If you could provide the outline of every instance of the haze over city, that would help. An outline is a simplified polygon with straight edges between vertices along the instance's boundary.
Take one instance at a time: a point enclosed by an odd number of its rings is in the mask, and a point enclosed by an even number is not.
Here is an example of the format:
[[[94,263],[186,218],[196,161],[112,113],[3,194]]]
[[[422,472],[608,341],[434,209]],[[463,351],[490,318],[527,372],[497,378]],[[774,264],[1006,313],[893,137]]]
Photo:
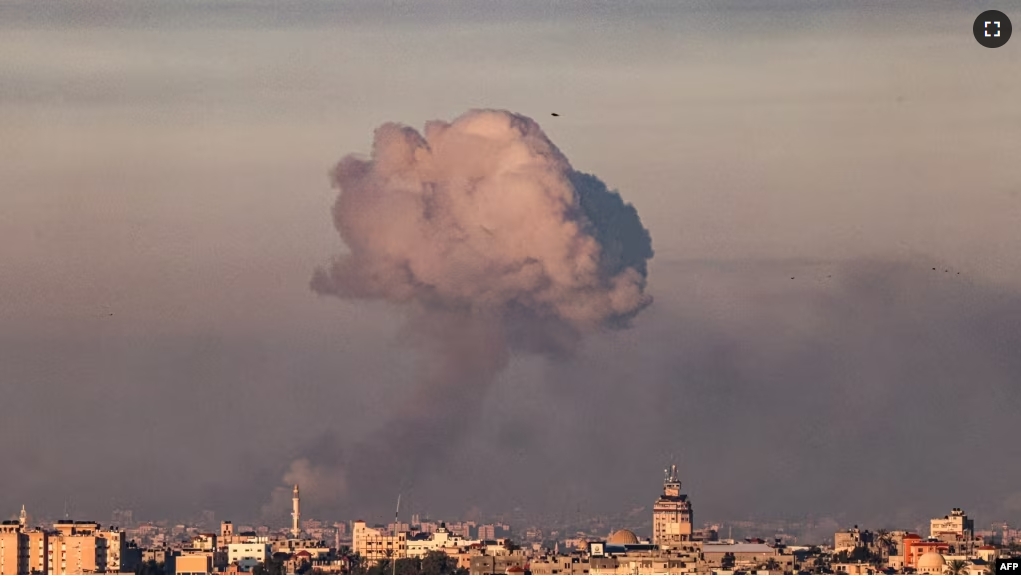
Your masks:
[[[972,3],[791,2],[557,3],[8,2],[0,4],[0,432],[9,439],[0,484],[0,511],[60,517],[70,500],[77,516],[107,519],[115,508],[131,508],[137,518],[188,518],[210,509],[220,518],[286,525],[293,483],[302,484],[302,507],[309,516],[389,521],[399,492],[409,514],[491,518],[518,510],[526,514],[617,514],[652,503],[666,466],[674,462],[698,507],[696,524],[750,518],[831,517],[865,525],[913,525],[960,505],[980,524],[1021,521],[1019,421],[1021,399],[1021,166],[1017,161],[1021,91],[1019,44],[985,50],[971,38]],[[435,330],[469,336],[442,350],[477,352],[481,335],[511,335],[452,401],[423,385],[438,341],[401,302],[407,293],[325,280],[334,257],[352,252],[334,226],[335,185],[354,184],[337,165],[351,154],[368,159],[381,126],[396,122],[430,138],[426,123],[478,119],[476,109],[527,123],[523,139],[549,153],[554,177],[595,176],[591,193],[632,205],[653,249],[620,257],[592,283],[541,304],[558,307],[553,324],[537,323],[528,306],[475,333],[452,321]],[[413,298],[424,307],[464,296],[441,291]],[[577,314],[563,310],[594,290],[602,297]]]

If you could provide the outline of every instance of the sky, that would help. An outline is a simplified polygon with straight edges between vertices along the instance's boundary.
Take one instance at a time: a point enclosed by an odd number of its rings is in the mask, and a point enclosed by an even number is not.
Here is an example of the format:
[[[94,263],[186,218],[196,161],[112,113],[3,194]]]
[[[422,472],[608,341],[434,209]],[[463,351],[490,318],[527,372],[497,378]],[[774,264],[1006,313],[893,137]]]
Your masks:
[[[375,128],[394,121],[416,128],[479,108],[506,110],[533,118],[577,170],[594,174],[634,205],[653,242],[647,291],[655,300],[626,330],[593,334],[568,358],[515,354],[465,422],[452,457],[423,472],[406,498],[409,511],[454,517],[472,509],[492,516],[512,509],[617,512],[653,503],[666,465],[676,462],[701,521],[810,515],[895,527],[964,507],[983,527],[994,521],[1021,522],[1019,415],[1021,411],[1021,76],[1021,43],[983,49],[970,34],[978,10],[969,2],[360,2],[253,2],[6,2],[0,5],[0,352],[0,437],[7,439],[0,489],[0,516],[15,515],[23,503],[40,515],[59,516],[69,500],[76,515],[105,520],[113,507],[132,507],[138,516],[183,518],[207,508],[223,518],[285,520],[274,498],[297,459],[321,460],[385,431],[414,387],[423,358],[406,340],[404,312],[390,304],[321,297],[308,288],[314,269],[345,249],[333,226],[330,169],[348,153],[369,153]],[[303,491],[306,515],[388,519],[395,495],[388,492],[341,499],[326,485]],[[991,2],[983,6],[1021,19],[1021,3]]]

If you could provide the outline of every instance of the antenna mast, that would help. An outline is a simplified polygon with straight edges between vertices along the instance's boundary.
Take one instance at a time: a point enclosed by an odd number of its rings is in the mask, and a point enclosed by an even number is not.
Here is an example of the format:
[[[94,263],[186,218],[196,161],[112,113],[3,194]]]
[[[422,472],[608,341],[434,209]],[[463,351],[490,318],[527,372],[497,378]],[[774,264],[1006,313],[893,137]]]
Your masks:
[[[398,522],[400,502],[401,498],[401,494],[399,492],[395,513],[394,532],[393,537],[397,540],[399,529]],[[392,572],[394,576],[396,572],[397,551],[399,547],[399,539],[395,543],[395,551],[392,560]]]

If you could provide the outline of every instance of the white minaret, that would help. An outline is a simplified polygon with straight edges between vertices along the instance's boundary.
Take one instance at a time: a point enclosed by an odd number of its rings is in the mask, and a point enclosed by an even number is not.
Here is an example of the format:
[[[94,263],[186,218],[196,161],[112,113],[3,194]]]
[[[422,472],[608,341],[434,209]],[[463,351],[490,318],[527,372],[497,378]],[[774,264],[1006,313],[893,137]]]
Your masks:
[[[27,525],[27,513],[24,505],[23,504],[19,517],[19,524],[22,530],[25,530]]]
[[[293,490],[293,494],[292,527],[291,532],[293,538],[298,538],[300,534],[300,505],[299,488],[296,483]]]

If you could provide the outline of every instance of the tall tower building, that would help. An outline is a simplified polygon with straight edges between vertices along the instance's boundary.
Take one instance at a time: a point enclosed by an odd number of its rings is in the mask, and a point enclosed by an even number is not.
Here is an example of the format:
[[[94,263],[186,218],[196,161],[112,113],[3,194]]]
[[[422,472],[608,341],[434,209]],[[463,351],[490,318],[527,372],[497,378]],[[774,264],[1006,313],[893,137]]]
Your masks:
[[[659,545],[670,545],[690,541],[693,533],[692,506],[686,495],[681,493],[681,483],[678,477],[676,465],[672,465],[669,469],[664,471],[665,475],[663,493],[655,503],[653,510],[653,543]]]
[[[23,504],[19,517],[19,524],[23,532],[27,529],[27,522],[28,518],[25,506]]]
[[[300,534],[300,505],[299,488],[296,483],[293,490],[293,497],[292,501],[293,505],[292,516],[292,526],[291,533],[293,538],[298,538]]]

